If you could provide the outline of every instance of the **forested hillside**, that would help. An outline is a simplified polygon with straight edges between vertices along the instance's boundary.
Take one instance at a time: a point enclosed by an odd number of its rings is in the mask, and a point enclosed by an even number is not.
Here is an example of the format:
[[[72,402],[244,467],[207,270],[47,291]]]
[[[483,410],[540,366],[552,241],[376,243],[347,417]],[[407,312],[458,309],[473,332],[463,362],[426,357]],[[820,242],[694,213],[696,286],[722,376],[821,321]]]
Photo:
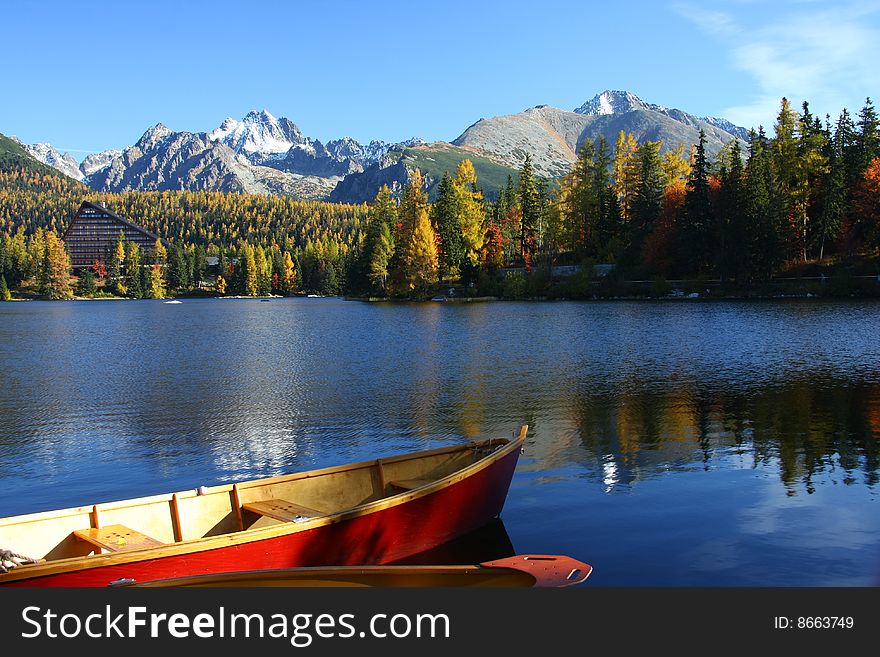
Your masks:
[[[693,148],[664,148],[660,141],[637,142],[634,135],[621,131],[612,145],[602,137],[582,144],[572,171],[555,183],[538,177],[528,156],[518,174],[509,176],[494,202],[486,200],[472,161],[450,161],[449,170],[431,170],[440,180],[431,204],[422,172],[416,167],[405,188],[395,194],[385,186],[369,206],[300,201],[285,197],[212,192],[135,192],[99,195],[37,163],[8,139],[0,156],[0,272],[9,288],[29,283],[45,294],[50,262],[64,266],[49,233],[59,236],[83,199],[99,203],[173,243],[169,253],[129,254],[131,246],[120,243],[112,262],[96,263],[95,274],[119,294],[138,296],[185,292],[205,281],[207,255],[217,255],[221,264],[209,283],[216,293],[258,294],[303,292],[344,293],[415,298],[430,296],[440,286],[461,285],[467,294],[585,297],[595,293],[592,264],[615,265],[613,279],[716,279],[733,291],[746,291],[777,276],[811,265],[851,272],[855,263],[872,273],[880,243],[880,125],[870,98],[855,118],[845,109],[835,121],[813,116],[806,101],[798,112],[783,98],[771,136],[762,129],[751,132],[745,152],[739,140],[731,140],[713,159],[708,152],[702,130]],[[561,284],[552,280],[552,267],[572,264],[580,273]]]

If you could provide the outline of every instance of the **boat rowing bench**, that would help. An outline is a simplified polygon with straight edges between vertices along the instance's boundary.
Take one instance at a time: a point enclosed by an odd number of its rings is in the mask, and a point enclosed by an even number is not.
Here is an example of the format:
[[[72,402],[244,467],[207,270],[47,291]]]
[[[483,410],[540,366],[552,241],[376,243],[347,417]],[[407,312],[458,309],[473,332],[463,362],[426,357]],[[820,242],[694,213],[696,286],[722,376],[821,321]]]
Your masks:
[[[279,520],[287,522],[301,522],[313,518],[327,515],[326,513],[285,500],[281,499],[270,499],[268,500],[256,501],[243,504],[242,508],[247,511]]]
[[[420,479],[416,478],[414,479],[404,479],[389,481],[388,483],[391,487],[400,489],[404,491],[408,491],[417,488],[431,484],[435,480],[427,479]]]
[[[99,548],[114,552],[128,551],[161,546],[162,542],[144,534],[120,524],[116,524],[98,528],[93,528],[81,530],[76,530],[72,533],[79,539],[87,542]]]

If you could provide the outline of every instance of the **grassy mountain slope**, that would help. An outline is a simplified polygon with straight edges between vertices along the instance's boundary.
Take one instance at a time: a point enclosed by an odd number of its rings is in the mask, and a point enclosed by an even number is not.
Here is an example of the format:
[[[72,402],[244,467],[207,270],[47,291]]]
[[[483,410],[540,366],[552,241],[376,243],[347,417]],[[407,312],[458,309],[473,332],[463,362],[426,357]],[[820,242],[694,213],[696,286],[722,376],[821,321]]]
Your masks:
[[[518,171],[489,159],[470,150],[439,142],[425,146],[406,148],[402,158],[409,169],[417,168],[431,179],[434,184],[428,191],[433,199],[436,184],[443,177],[444,171],[453,176],[461,160],[468,159],[473,163],[477,178],[477,184],[489,198],[495,198],[500,190],[506,185],[508,176],[512,176],[515,183],[518,178]]]

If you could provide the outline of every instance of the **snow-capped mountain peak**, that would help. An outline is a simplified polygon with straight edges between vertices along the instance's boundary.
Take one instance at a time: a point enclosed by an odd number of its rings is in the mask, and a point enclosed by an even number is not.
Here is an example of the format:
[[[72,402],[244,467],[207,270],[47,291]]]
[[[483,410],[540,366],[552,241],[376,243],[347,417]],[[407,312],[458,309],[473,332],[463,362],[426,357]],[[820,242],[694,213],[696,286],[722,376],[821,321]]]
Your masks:
[[[98,153],[93,153],[86,156],[81,163],[79,168],[83,175],[87,177],[109,166],[113,160],[122,155],[122,151],[117,149],[112,149]]]
[[[76,180],[81,181],[84,177],[80,169],[78,161],[68,152],[62,153],[56,149],[53,145],[48,143],[26,144],[13,135],[12,139],[22,146],[29,154],[37,160],[60,171],[65,175]]]
[[[224,143],[237,154],[259,154],[266,156],[285,153],[294,146],[304,143],[305,139],[295,124],[285,118],[278,119],[265,109],[261,111],[251,111],[242,119],[226,118],[220,126],[207,135],[211,141]]]
[[[598,116],[623,113],[640,109],[647,109],[657,111],[661,111],[666,109],[659,106],[646,103],[630,91],[612,90],[607,90],[598,94],[578,108],[574,112],[590,116]]]

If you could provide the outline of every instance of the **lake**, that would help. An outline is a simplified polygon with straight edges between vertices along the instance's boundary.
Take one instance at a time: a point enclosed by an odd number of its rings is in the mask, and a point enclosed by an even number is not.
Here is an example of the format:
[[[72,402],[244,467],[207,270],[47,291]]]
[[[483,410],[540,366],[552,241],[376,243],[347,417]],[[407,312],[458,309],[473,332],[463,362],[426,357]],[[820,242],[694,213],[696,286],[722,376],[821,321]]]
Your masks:
[[[500,436],[510,437],[523,422],[531,429],[500,521],[428,557],[457,563],[527,552],[565,554],[594,565],[588,586],[880,586],[880,303],[865,301],[722,301],[368,304],[334,298],[292,299],[184,299],[179,305],[146,300],[0,303],[0,517],[261,477]]]

